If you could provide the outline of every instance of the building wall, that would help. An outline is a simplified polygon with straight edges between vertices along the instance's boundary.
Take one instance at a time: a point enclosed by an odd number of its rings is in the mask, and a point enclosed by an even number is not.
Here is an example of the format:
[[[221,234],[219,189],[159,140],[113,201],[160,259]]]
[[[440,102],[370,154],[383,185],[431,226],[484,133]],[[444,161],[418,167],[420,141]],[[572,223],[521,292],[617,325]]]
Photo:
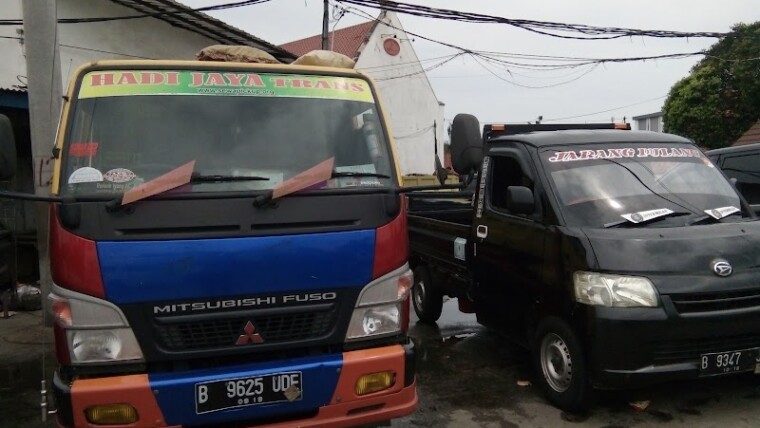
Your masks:
[[[636,129],[639,130],[649,131],[656,132],[663,132],[663,116],[659,115],[661,116],[649,117],[638,119],[634,118],[636,125]]]
[[[22,41],[13,38],[22,36],[16,31],[22,31],[24,27],[18,26],[0,26],[0,54],[2,58],[0,62],[0,87],[5,88],[11,88],[15,85],[20,85],[26,82],[26,66]],[[4,19],[22,19],[22,11],[21,0],[5,0],[0,3],[0,16]]]
[[[61,72],[65,89],[71,75],[81,64],[92,61],[106,59],[134,59],[135,57],[153,59],[177,59],[192,60],[200,49],[218,42],[200,35],[174,26],[155,18],[142,18],[138,19],[110,21],[99,23],[59,24],[59,41],[61,61]],[[58,18],[102,17],[107,16],[124,16],[139,14],[135,10],[121,6],[108,0],[58,0]]]
[[[435,133],[437,133],[438,154],[443,160],[443,146],[446,133],[443,116],[443,108],[439,103],[419,61],[411,41],[404,31],[398,30],[403,28],[395,13],[387,12],[382,19],[389,25],[378,24],[364,47],[355,67],[367,73],[375,79],[396,142],[402,174],[430,174],[434,172]],[[386,53],[383,44],[385,39],[395,37],[400,47],[398,55],[393,56]]]

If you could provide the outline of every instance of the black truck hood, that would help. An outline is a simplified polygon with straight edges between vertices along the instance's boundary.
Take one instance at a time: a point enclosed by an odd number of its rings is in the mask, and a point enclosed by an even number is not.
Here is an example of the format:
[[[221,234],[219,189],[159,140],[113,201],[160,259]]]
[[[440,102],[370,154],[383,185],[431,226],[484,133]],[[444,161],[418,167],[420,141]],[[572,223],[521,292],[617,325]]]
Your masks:
[[[584,229],[599,265],[594,270],[649,277],[662,294],[703,292],[760,288],[760,221],[745,222],[668,228],[604,229]],[[717,259],[723,259],[729,262],[734,272],[729,277],[720,277],[713,271],[712,262]]]

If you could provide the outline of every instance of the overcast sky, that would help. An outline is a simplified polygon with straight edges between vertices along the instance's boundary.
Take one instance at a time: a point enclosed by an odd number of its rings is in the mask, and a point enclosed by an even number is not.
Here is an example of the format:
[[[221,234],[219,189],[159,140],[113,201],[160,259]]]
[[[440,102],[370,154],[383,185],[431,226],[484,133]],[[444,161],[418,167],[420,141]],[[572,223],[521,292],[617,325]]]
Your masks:
[[[602,65],[595,67],[546,71],[491,66],[491,73],[471,58],[459,57],[427,73],[438,97],[445,105],[445,116],[448,121],[458,113],[473,113],[483,122],[534,122],[539,115],[546,120],[568,118],[564,122],[605,122],[659,111],[671,86],[687,74],[700,57]],[[653,30],[724,32],[738,22],[750,23],[760,20],[759,0],[642,0],[635,2],[621,2],[606,0],[434,0],[406,0],[412,3],[500,16],[510,18]],[[399,14],[405,29],[425,37],[474,50],[526,54],[597,58],[634,57],[698,51],[710,47],[717,39],[680,39],[628,38],[605,41],[562,40],[498,24],[473,24],[444,21]],[[274,0],[263,4],[209,13],[215,17],[272,43],[279,44],[321,33],[322,1],[318,0]],[[457,53],[453,49],[417,38],[411,41],[424,66],[434,65],[438,61],[423,61]],[[348,12],[337,24],[338,29],[367,20]],[[225,3],[230,0],[180,0],[185,4],[196,7]],[[376,16],[377,10],[365,9]]]

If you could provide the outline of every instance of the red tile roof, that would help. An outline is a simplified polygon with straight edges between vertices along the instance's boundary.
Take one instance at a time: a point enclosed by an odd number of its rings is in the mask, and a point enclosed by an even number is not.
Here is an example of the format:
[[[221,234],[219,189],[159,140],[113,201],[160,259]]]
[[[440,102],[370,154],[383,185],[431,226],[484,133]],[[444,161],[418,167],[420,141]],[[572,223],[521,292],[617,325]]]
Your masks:
[[[332,44],[332,50],[347,56],[355,60],[359,55],[359,50],[376,26],[377,21],[370,21],[368,22],[337,30],[329,33],[329,40]],[[305,54],[313,50],[317,50],[321,49],[321,34],[303,39],[283,44],[280,47],[298,56]]]
[[[749,128],[732,146],[739,146],[756,143],[760,143],[760,119],[754,125]]]

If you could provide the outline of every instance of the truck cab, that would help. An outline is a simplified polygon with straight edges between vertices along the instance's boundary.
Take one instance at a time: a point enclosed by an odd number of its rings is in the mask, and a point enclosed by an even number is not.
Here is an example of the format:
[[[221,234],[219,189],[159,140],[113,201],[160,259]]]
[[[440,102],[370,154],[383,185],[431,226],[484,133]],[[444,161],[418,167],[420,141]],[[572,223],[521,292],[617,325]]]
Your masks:
[[[452,133],[453,166],[462,174],[479,173],[472,199],[428,197],[410,203],[409,225],[415,282],[412,294],[415,308],[425,321],[435,321],[438,297],[446,294],[460,299],[460,307],[475,311],[479,323],[496,328],[530,349],[537,379],[549,401],[565,410],[576,411],[589,407],[596,390],[629,388],[669,381],[757,371],[760,343],[760,263],[760,226],[749,206],[714,165],[690,140],[672,135],[616,129],[609,124],[586,130],[583,125],[510,131],[510,126],[485,127],[482,138],[474,116],[457,116]]]
[[[104,61],[84,65],[75,73],[68,90],[54,152],[55,163],[50,210],[50,254],[53,285],[49,300],[53,316],[58,366],[52,379],[59,427],[132,426],[278,426],[331,427],[377,423],[411,413],[417,406],[413,344],[407,337],[411,275],[408,262],[405,208],[391,134],[371,80],[353,69],[198,61]]]

